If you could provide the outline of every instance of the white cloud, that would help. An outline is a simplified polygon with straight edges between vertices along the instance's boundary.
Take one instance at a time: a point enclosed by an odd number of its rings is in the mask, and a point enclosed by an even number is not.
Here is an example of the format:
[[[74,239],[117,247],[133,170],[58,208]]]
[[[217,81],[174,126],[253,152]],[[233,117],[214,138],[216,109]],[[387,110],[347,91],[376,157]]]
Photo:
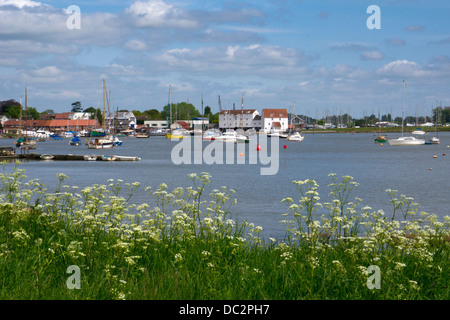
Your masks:
[[[146,49],[147,47],[145,43],[145,42],[136,39],[132,39],[128,41],[127,41],[125,45],[126,47],[127,48],[134,51],[140,51]]]
[[[198,23],[194,20],[189,18],[189,15],[187,11],[167,4],[161,0],[150,0],[145,2],[137,1],[124,11],[131,15],[137,26],[142,27],[164,27],[187,28],[194,28],[198,26]]]
[[[57,76],[61,74],[61,71],[58,67],[54,66],[47,66],[42,68],[34,70],[32,73],[36,76],[41,77],[53,77]]]
[[[381,60],[384,58],[384,54],[381,53],[381,52],[374,50],[370,51],[365,51],[361,54],[361,58],[364,60]]]
[[[224,47],[220,46],[202,47],[195,49],[182,48],[169,50],[152,58],[155,69],[176,72],[180,70],[187,71],[191,74],[207,73],[223,77],[235,76],[237,74],[244,74],[251,76],[258,74],[264,74],[271,77],[285,77],[303,72],[303,53],[296,49],[256,44],[247,46],[233,45]]]
[[[40,2],[38,2],[27,0],[0,0],[0,6],[5,6],[10,5],[15,6],[19,8],[28,7],[34,7],[42,5]]]
[[[420,25],[410,25],[412,26],[405,27],[404,30],[410,32],[420,32],[424,30],[425,29],[424,26]]]
[[[406,42],[402,39],[398,38],[389,38],[384,41],[389,45],[394,46],[405,46]]]
[[[420,67],[416,62],[405,60],[396,60],[398,61],[393,61],[376,70],[376,74],[383,76],[404,77],[419,77],[429,75],[429,72]]]

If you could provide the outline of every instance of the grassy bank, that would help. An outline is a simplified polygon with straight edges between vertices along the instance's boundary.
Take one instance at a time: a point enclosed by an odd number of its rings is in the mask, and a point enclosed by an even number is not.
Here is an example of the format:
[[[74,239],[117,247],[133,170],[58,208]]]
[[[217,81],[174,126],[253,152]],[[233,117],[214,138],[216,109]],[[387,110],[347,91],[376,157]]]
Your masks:
[[[204,190],[211,178],[207,173],[188,175],[193,187],[170,190],[163,184],[155,189],[147,188],[150,203],[137,206],[132,204],[132,195],[140,185],[109,180],[108,185],[95,185],[82,190],[65,185],[66,175],[58,174],[56,187],[49,190],[37,180],[27,181],[23,169],[1,173],[0,224],[0,299],[449,299],[449,217],[439,222],[435,216],[421,212],[412,199],[387,190],[392,203],[392,211],[388,213],[361,206],[361,199],[349,200],[357,183],[349,176],[339,178],[330,174],[330,202],[320,203],[315,180],[293,181],[298,188],[298,194],[279,200],[286,204],[286,213],[279,213],[286,230],[285,239],[263,238],[261,228],[245,221],[239,222],[232,216],[233,190],[224,187],[206,194]],[[374,267],[380,274],[379,280],[372,271]]]

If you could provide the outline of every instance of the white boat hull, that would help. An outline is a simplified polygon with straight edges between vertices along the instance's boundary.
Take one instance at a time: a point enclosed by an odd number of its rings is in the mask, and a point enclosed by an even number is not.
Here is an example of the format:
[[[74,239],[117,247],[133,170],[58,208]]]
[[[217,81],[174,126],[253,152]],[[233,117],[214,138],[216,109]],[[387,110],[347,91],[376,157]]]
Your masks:
[[[401,138],[394,139],[390,139],[388,140],[389,144],[393,146],[410,145],[423,145],[425,144],[425,140],[423,139],[417,139],[414,137],[399,137]]]
[[[97,160],[97,156],[95,155],[90,156],[86,155],[84,156],[84,160],[89,161],[95,161]]]
[[[288,141],[295,141],[302,142],[304,140],[304,136],[302,136],[298,133],[294,133],[296,134],[289,135],[287,138]]]

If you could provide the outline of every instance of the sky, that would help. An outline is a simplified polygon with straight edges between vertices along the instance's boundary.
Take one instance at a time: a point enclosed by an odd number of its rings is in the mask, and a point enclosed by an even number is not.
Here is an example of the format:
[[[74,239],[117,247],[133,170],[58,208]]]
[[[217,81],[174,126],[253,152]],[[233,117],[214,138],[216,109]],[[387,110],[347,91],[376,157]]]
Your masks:
[[[83,107],[103,107],[103,79],[110,94],[110,109],[138,110],[161,109],[169,102],[169,88],[172,103],[190,102],[200,111],[202,102],[214,112],[219,112],[218,95],[223,109],[241,108],[242,100],[244,108],[285,108],[292,112],[316,118],[347,113],[357,118],[377,113],[401,116],[403,106],[407,115],[430,116],[436,106],[450,106],[450,1],[438,0],[423,1],[419,0],[273,0],[215,1],[127,0],[65,1],[0,0],[0,100],[14,99],[23,103],[26,86],[28,104],[41,112],[49,108],[57,112],[70,112],[72,102],[80,101]],[[372,5],[378,6],[379,11],[367,10]]]

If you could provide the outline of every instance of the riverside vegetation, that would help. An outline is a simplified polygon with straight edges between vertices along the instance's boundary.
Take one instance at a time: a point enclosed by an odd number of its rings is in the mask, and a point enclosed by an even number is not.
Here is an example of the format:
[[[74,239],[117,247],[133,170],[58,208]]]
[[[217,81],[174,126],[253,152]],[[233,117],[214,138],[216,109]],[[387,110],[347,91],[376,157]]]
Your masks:
[[[245,221],[240,222],[231,215],[234,191],[225,187],[205,194],[211,178],[207,173],[189,175],[193,186],[169,190],[164,183],[155,189],[148,187],[150,203],[137,205],[130,203],[133,193],[140,187],[139,183],[124,183],[118,180],[82,189],[65,185],[66,175],[58,174],[58,185],[55,191],[50,191],[37,180],[27,180],[24,170],[17,166],[9,173],[4,164],[0,188],[0,299],[295,299],[449,299],[449,275],[450,217],[439,222],[435,215],[422,212],[412,198],[397,194],[396,190],[386,190],[392,204],[392,213],[361,206],[362,200],[349,198],[357,184],[350,175],[339,178],[330,173],[330,201],[321,203],[315,180],[293,181],[299,192],[297,196],[280,199],[286,206],[286,213],[279,213],[287,234],[282,240],[262,236],[262,228]],[[69,289],[69,266],[77,266],[80,271],[80,289]],[[381,275],[379,289],[368,286],[370,277],[369,266],[378,266]]]

